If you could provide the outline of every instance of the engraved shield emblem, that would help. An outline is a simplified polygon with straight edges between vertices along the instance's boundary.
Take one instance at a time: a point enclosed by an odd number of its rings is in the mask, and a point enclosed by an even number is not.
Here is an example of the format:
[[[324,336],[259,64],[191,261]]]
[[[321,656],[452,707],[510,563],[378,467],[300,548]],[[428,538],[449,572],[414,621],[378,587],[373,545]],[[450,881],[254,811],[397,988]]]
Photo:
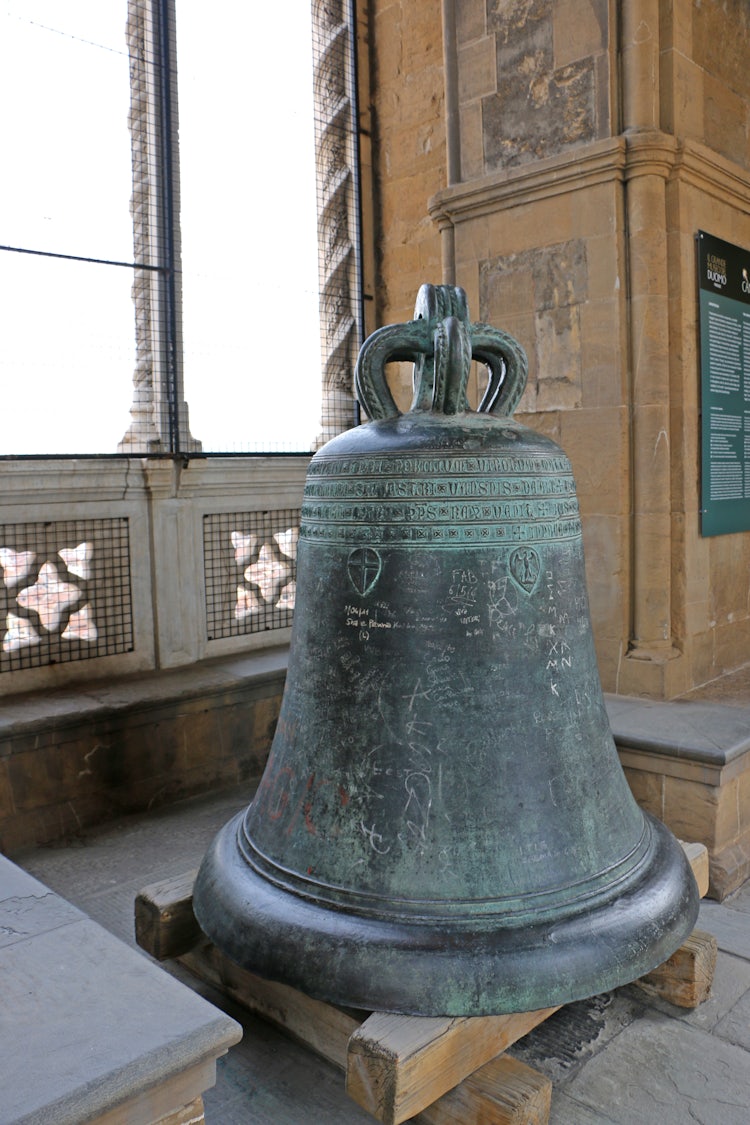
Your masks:
[[[531,547],[519,547],[511,555],[509,561],[509,570],[515,582],[527,593],[531,593],[537,583],[541,569],[540,559],[535,549]]]
[[[379,579],[382,568],[382,559],[378,551],[369,547],[363,547],[352,550],[348,559],[347,570],[349,578],[354,588],[359,594],[364,595],[371,591]]]

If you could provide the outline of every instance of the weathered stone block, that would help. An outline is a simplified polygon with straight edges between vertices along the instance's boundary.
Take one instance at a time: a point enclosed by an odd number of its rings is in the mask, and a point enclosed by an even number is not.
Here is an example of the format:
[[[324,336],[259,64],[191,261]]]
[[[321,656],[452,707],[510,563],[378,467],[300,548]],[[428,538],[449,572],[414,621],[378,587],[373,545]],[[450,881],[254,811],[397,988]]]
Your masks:
[[[529,318],[535,313],[535,283],[533,270],[526,267],[531,255],[524,257],[513,256],[481,262],[479,268],[480,290],[480,302],[479,317],[485,322],[494,324],[508,332],[506,324],[509,317],[525,316]]]
[[[704,104],[703,87],[704,71],[691,59],[681,52],[670,51],[665,63],[668,68],[672,97],[668,104],[665,126],[674,131],[676,135],[702,141],[703,137],[703,112]]]
[[[4,1119],[9,1122],[131,1121],[188,1123],[181,1107],[202,1105],[200,1094],[215,1082],[215,1060],[242,1036],[240,1026],[125,945],[31,877],[0,857],[0,882],[10,892],[0,903],[0,968],[5,983],[5,1003],[13,1013],[14,1035],[5,1037],[0,1067]]]
[[[483,175],[484,164],[481,106],[478,102],[461,107],[459,112],[460,124],[460,152],[461,174],[462,179],[470,180]]]
[[[462,44],[486,35],[487,4],[485,0],[463,0],[456,7],[456,34],[458,43]]]
[[[496,33],[498,45],[498,57],[504,66],[511,68],[519,66],[528,54],[541,51],[552,52],[552,0],[489,0],[487,7],[487,29]]]
[[[0,823],[5,818],[11,816],[15,811],[11,783],[8,774],[8,758],[0,758]]]
[[[537,410],[572,410],[582,405],[581,335],[579,306],[569,306],[547,309],[536,314],[535,321],[537,387]]]
[[[555,67],[561,67],[600,53],[606,50],[609,34],[609,14],[607,0],[559,0],[554,4],[552,13],[553,29],[554,59]]]
[[[630,788],[637,803],[646,811],[662,820],[664,819],[664,779],[663,775],[633,768],[624,767],[624,772]]]
[[[747,65],[747,43],[750,36],[750,11],[744,0],[727,0],[721,5],[693,5],[692,18],[692,45],[694,61],[707,73],[720,79],[725,85],[747,101],[750,96],[750,78]],[[747,152],[741,149],[732,156],[747,166]],[[727,28],[732,28],[732,34],[727,34]]]
[[[599,301],[591,300],[579,309],[581,340],[581,406],[588,408],[609,407],[618,406],[623,400],[625,374],[623,360],[622,335],[624,330],[620,321],[620,308],[616,301],[608,299]]]
[[[498,90],[483,100],[484,149],[486,170],[511,167],[560,152],[574,145],[581,145],[596,138],[596,94],[594,86],[594,70],[589,61],[571,64],[556,71],[551,67],[551,52],[529,57],[524,68],[510,77],[501,77],[507,70],[498,51]]]
[[[250,748],[255,754],[262,754],[267,752],[273,738],[281,706],[281,694],[277,693],[267,698],[258,700],[253,708],[252,717]],[[242,723],[241,731],[245,731],[245,723]]]
[[[464,103],[485,96],[495,91],[497,86],[495,41],[493,37],[486,37],[461,48],[458,55],[458,88],[459,102]]]
[[[538,250],[534,254],[534,274],[536,309],[557,309],[583,303],[588,297],[588,272],[587,249],[585,240],[581,238],[569,242]]]
[[[626,509],[622,506],[628,490],[629,420],[624,407],[606,409],[569,411],[561,414],[561,434],[560,443],[573,464],[579,502],[585,515],[622,515]],[[600,452],[607,449],[607,456],[603,457]]]
[[[717,626],[716,630],[715,651],[716,655],[715,660],[717,675],[722,672],[733,671],[747,664],[750,651],[750,622],[743,613],[744,619],[736,620],[730,620],[725,626]],[[747,581],[746,579],[745,590],[747,597]]]
[[[719,787],[668,775],[664,780],[664,819],[678,838],[706,844],[710,851],[717,851],[737,839],[739,828],[737,810],[738,784],[736,780]]]
[[[19,811],[50,805],[72,799],[81,788],[89,788],[86,757],[94,748],[88,740],[82,739],[72,743],[63,743],[56,747],[47,747],[15,754],[8,760],[8,776],[12,787],[14,807]]]
[[[136,811],[261,775],[281,701],[286,663],[270,673],[265,657],[252,658],[229,658],[225,665],[211,664],[201,672],[171,673],[167,679],[152,675],[141,682],[130,680],[99,689],[100,705],[92,705],[92,697],[83,697],[80,714],[76,717],[77,694],[71,693],[50,702],[50,721],[46,725],[30,703],[27,720],[19,718],[7,727],[0,742],[0,848],[12,851],[26,844],[43,843],[126,812]]]

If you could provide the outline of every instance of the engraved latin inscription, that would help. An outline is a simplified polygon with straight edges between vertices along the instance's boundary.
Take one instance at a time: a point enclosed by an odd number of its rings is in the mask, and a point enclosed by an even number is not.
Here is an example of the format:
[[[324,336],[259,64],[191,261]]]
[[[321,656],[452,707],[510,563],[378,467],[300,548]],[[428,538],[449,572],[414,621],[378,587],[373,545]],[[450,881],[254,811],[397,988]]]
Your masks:
[[[570,474],[570,463],[564,455],[554,456],[545,453],[510,456],[445,457],[439,456],[424,456],[406,457],[402,455],[389,456],[386,452],[372,457],[323,457],[316,455],[308,469],[308,475],[313,476],[383,475],[394,478],[437,474],[446,475],[451,479],[462,475],[479,476],[528,475],[541,473],[555,475]]]
[[[518,457],[376,456],[313,459],[309,469],[302,510],[301,537],[309,541],[346,544],[351,548],[406,546],[454,547],[516,543],[521,545],[580,536],[580,523],[574,482],[567,457],[532,454]],[[514,556],[518,565],[510,569],[514,580],[527,592],[534,590],[540,567],[531,548]],[[356,590],[359,579],[349,575]]]
[[[453,524],[424,524],[374,525],[363,523],[339,524],[311,519],[303,507],[300,538],[309,542],[337,543],[379,546],[394,546],[407,545],[411,547],[425,546],[433,548],[483,546],[513,542],[540,542],[579,538],[581,534],[581,519],[573,518],[531,523],[494,523],[467,525],[459,527]]]

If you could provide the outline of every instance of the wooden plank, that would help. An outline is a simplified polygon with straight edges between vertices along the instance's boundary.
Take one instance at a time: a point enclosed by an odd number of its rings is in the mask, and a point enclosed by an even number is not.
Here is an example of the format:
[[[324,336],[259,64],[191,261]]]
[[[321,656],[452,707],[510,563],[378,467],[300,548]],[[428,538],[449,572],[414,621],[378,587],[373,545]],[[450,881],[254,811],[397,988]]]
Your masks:
[[[142,889],[135,899],[135,932],[137,944],[158,960],[175,958],[188,951],[200,941],[202,934],[193,913],[192,902],[193,887],[197,873],[197,869],[176,877],[152,884]]]
[[[198,948],[179,958],[180,963],[196,975],[219,988],[249,1010],[269,1020],[342,1069],[346,1067],[347,1049],[352,1033],[360,1026],[363,1014],[358,1014],[316,1001],[284,985],[264,980],[234,965],[206,940]],[[547,1125],[551,1087],[548,1079],[520,1062],[504,1056],[490,1062],[418,1117],[416,1125],[507,1125]]]
[[[159,1119],[154,1125],[205,1125],[205,1119],[204,1108],[202,1098],[199,1097],[189,1104]]]
[[[287,985],[267,980],[237,966],[204,938],[202,944],[179,958],[179,962],[199,977],[233,998],[246,1009],[268,1020],[341,1069],[345,1069],[350,1036],[360,1027],[365,1014],[341,1008],[312,998]]]
[[[378,1013],[372,1014],[352,1036],[349,1043],[346,1082],[347,1093],[361,1106],[387,1125],[397,1125],[420,1112],[542,1022],[558,1008],[554,1007],[532,1012],[497,1016],[450,1018],[427,1018]]]
[[[551,1104],[552,1086],[550,1079],[520,1061],[504,1054],[488,1063],[413,1119],[416,1125],[511,1125],[548,1125]]]
[[[709,881],[709,859],[707,846],[700,843],[690,843],[681,841],[682,846],[691,867],[698,886],[700,897],[704,898],[708,891]]]
[[[690,937],[666,962],[634,983],[649,995],[656,995],[677,1006],[694,1009],[708,997],[712,985],[717,956],[717,941],[714,935],[695,929]]]

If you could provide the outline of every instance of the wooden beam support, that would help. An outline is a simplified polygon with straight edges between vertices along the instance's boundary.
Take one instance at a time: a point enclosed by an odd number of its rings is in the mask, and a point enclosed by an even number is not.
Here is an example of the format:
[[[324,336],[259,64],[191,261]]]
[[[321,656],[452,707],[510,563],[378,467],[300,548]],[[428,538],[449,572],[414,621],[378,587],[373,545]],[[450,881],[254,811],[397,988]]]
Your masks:
[[[263,979],[233,963],[209,942],[204,940],[203,944],[179,958],[180,963],[197,976],[231,997],[247,1010],[266,1019],[341,1069],[346,1067],[348,1043],[353,1033],[359,1028],[366,1013],[349,1010],[315,999],[287,985]]]
[[[701,843],[689,843],[681,841],[681,845],[689,862],[697,883],[700,898],[705,897],[708,892],[709,882],[709,859],[707,847]]]
[[[552,1007],[533,1012],[496,1016],[449,1018],[427,1018],[376,1013],[368,1017],[350,1039],[347,1062],[346,1089],[352,1099],[386,1125],[397,1125],[419,1113],[550,1016],[558,1008]]]
[[[679,1007],[695,1008],[707,998],[711,990],[717,957],[717,940],[713,935],[696,929],[685,942],[666,962],[635,982],[645,993],[658,996]]]
[[[546,1076],[510,1056],[502,1055],[488,1063],[424,1111],[415,1119],[416,1125],[491,1125],[548,1125],[551,1103],[552,1083]]]
[[[196,869],[179,876],[152,884],[144,888],[135,898],[135,934],[138,945],[159,961],[174,958],[187,952],[199,943],[203,935],[193,913],[192,903],[193,887],[197,873]]]

